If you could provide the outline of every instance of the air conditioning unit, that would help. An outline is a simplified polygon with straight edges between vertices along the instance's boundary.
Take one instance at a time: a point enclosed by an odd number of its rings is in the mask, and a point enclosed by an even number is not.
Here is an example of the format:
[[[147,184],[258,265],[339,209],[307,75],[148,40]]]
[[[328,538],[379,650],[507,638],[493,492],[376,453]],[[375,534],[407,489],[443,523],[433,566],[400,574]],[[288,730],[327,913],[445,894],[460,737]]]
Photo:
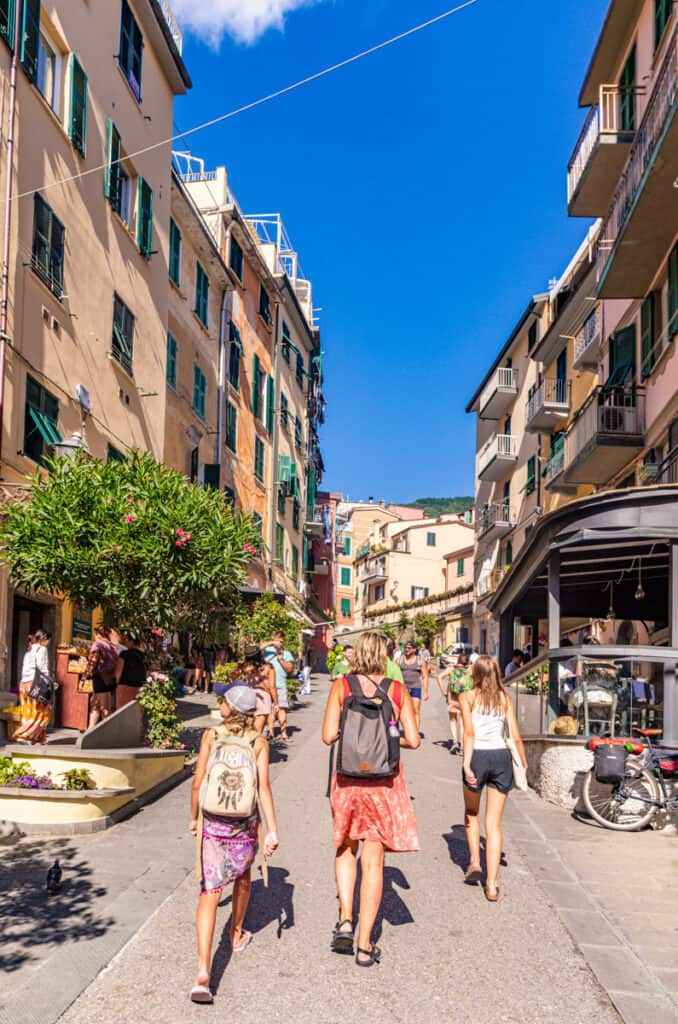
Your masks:
[[[91,414],[91,402],[88,390],[83,384],[77,384],[75,391],[75,398],[81,407],[83,412],[87,414]]]

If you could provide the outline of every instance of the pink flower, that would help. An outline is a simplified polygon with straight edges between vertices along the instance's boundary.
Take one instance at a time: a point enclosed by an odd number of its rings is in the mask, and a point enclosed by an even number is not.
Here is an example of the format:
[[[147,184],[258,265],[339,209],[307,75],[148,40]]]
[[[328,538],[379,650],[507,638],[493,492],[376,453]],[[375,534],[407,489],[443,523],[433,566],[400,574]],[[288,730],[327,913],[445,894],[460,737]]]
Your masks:
[[[189,532],[188,532],[183,535],[183,539],[185,543],[186,542],[190,540],[192,536],[193,535]]]
[[[179,536],[183,534],[184,532],[182,528],[177,528],[176,532]]]
[[[132,514],[131,513],[126,515],[125,516],[124,518],[127,523],[131,523],[135,521],[136,517]]]
[[[217,610],[217,606],[215,605],[211,605],[209,610],[213,612]]]
[[[118,545],[114,545],[113,548],[113,549],[115,552],[119,552],[121,549],[122,548]]]
[[[179,548],[181,548],[183,545],[181,540],[177,540],[176,542],[175,540],[175,546]]]

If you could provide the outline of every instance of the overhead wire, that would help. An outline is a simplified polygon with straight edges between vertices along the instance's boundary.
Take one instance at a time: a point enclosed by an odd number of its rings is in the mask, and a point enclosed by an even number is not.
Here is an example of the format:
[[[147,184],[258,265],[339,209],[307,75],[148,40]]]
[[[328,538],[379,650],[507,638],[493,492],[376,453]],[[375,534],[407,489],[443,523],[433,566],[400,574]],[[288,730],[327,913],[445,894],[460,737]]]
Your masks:
[[[102,171],[124,160],[131,160],[191,135],[215,126],[316,81],[426,29],[460,12],[477,4],[481,0],[464,0],[466,1],[398,34],[295,82],[232,110],[194,126],[184,131],[145,146],[114,161],[106,162],[79,172],[10,196],[9,201],[15,201],[47,191]],[[4,204],[6,200],[2,199],[0,203]]]

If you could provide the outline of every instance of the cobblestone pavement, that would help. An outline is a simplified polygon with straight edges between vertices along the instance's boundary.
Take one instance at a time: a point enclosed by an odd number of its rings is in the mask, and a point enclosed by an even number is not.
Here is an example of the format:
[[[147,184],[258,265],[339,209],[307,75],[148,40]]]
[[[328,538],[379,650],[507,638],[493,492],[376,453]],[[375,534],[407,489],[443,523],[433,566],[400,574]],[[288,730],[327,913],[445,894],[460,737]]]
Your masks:
[[[591,1021],[604,1024],[620,1021],[617,1012],[590,970],[519,849],[524,846],[538,870],[552,855],[531,817],[540,807],[536,798],[517,796],[507,832],[501,903],[487,904],[480,889],[462,885],[467,850],[463,839],[459,761],[448,753],[443,702],[431,702],[424,711],[425,740],[419,752],[406,752],[406,770],[422,837],[422,853],[387,857],[385,896],[380,924],[383,963],[369,971],[358,970],[350,958],[329,954],[329,936],[336,916],[329,809],[325,796],[327,753],[318,736],[326,683],[319,677],[310,706],[292,716],[299,728],[287,762],[275,768],[274,789],[281,822],[282,846],[271,863],[268,890],[256,873],[248,922],[256,937],[244,955],[231,958],[228,942],[229,896],[225,896],[220,912],[213,977],[218,1010],[251,1020],[330,1024],[366,1020],[373,1024],[421,1021],[478,1024]],[[187,1001],[195,967],[193,920],[197,887],[188,862],[184,879],[148,918],[142,928],[63,1015],[60,1024],[145,1024],[162,1019],[182,1024],[215,1012]],[[186,823],[186,808],[167,804],[166,831],[177,836]],[[578,824],[584,845],[590,834]],[[569,825],[567,814],[555,813]]]

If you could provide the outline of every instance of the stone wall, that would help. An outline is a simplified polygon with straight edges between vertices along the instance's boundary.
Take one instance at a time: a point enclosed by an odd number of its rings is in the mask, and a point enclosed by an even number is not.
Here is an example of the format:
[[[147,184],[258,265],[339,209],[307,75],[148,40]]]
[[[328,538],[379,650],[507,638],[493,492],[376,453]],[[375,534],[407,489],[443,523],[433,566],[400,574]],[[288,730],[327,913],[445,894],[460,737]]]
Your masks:
[[[528,783],[544,800],[569,809],[583,810],[581,792],[584,776],[592,768],[593,754],[585,748],[584,741],[579,739],[553,739],[544,737],[524,740],[525,748],[528,760]]]

